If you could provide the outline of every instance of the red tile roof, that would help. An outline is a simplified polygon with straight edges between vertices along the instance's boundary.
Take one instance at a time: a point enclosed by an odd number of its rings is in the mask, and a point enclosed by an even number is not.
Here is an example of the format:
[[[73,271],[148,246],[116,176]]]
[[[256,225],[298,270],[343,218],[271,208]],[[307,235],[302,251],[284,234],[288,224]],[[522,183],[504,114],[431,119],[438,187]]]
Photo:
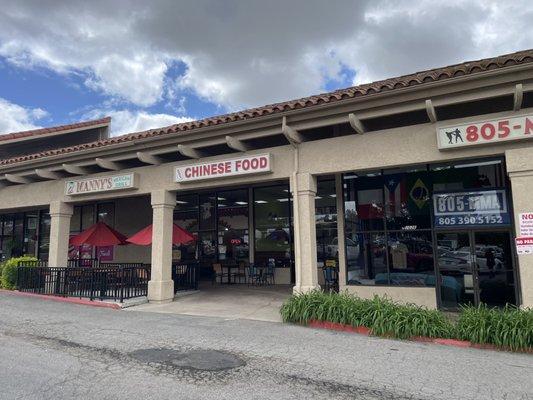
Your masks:
[[[238,121],[249,120],[258,117],[340,101],[423,84],[437,81],[441,81],[458,77],[511,66],[533,62],[533,48],[509,54],[432,69],[339,90],[289,101],[277,103],[218,116],[210,117],[199,120],[177,124],[166,127],[133,133],[89,143],[8,159],[0,160],[0,165],[7,165],[49,156],[64,154],[92,148],[97,148],[129,141],[183,132],[209,126],[213,126]]]
[[[111,121],[111,117],[104,117],[104,118],[93,120],[80,122],[72,124],[58,126],[18,132],[3,134],[0,135],[0,142],[5,141],[23,138],[39,136],[54,133],[61,133],[62,131],[83,130],[90,129],[94,126],[109,125]]]

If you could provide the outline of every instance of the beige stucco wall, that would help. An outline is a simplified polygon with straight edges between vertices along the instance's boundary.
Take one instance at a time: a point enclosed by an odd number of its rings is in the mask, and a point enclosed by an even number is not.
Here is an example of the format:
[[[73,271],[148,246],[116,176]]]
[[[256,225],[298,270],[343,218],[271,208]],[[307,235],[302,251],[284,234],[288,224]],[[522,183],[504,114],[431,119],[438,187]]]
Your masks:
[[[532,169],[533,141],[526,141],[503,143],[443,151],[437,150],[436,126],[458,124],[485,119],[533,113],[531,108],[516,112],[509,112],[451,120],[435,124],[431,123],[367,133],[360,135],[356,134],[309,142],[299,143],[298,174],[322,175],[342,172],[394,167],[422,163],[429,163],[492,156],[506,156],[512,182],[515,212],[531,211],[533,179],[529,173]],[[248,152],[250,154],[271,153],[273,157],[273,174],[244,176],[179,184],[173,182],[174,166],[198,162],[194,160],[131,169],[140,177],[138,190],[70,197],[64,196],[64,180],[41,182],[10,186],[0,189],[0,212],[39,206],[46,206],[53,202],[62,201],[73,204],[101,200],[143,195],[147,196],[156,191],[165,190],[175,192],[234,186],[242,186],[290,178],[294,170],[294,149],[291,145]],[[387,294],[393,299],[413,302],[433,308],[436,302],[435,288],[360,287],[350,286],[346,289],[368,298],[376,294]],[[150,222],[151,210],[146,200],[123,199],[123,207],[117,206],[117,210],[124,210],[124,214],[117,214],[117,228],[127,234],[132,233]],[[533,256],[519,256],[519,266],[524,304],[533,304],[533,272]],[[119,248],[117,252],[117,259],[127,261],[140,258],[150,261],[150,250],[141,248],[133,250]],[[300,220],[300,229],[308,229],[313,215]],[[201,161],[235,158],[237,154],[227,154],[223,156],[207,158]],[[111,175],[115,172],[102,172],[96,175]],[[130,210],[136,210],[136,217],[132,219]],[[280,275],[278,282],[283,280]]]
[[[382,296],[387,296],[391,299],[403,303],[412,303],[432,309],[437,308],[436,296],[436,292],[435,288],[427,287],[405,287],[383,286],[365,286],[345,285],[340,287],[340,291],[346,291],[349,293],[354,294],[362,298],[369,299],[373,298],[375,295]]]

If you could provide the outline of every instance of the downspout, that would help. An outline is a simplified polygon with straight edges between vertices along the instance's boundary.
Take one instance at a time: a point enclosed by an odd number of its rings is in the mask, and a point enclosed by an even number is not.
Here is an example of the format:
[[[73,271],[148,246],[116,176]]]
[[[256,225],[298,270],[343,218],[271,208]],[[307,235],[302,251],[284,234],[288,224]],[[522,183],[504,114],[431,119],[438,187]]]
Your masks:
[[[298,143],[290,139],[291,135],[285,122],[285,116],[282,123],[282,131],[288,140],[293,149],[293,170],[291,178],[293,183],[290,186],[293,204],[293,230],[295,262],[300,259],[299,229],[299,207],[297,195],[297,175],[299,171],[299,152]],[[295,264],[295,287],[299,287],[301,282],[300,275]]]

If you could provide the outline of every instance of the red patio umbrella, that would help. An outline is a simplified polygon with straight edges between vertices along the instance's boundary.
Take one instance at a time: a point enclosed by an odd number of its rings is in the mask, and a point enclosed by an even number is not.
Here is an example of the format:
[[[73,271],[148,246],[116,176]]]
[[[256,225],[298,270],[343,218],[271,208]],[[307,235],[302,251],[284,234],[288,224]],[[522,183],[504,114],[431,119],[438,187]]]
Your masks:
[[[149,225],[129,238],[128,237],[127,242],[140,245],[150,245],[152,242],[152,229],[153,225]],[[172,242],[174,245],[185,244],[189,243],[197,239],[190,233],[173,223],[173,229]]]
[[[84,244],[88,244],[99,247],[103,246],[107,246],[127,244],[126,240],[126,236],[118,232],[103,222],[98,222],[79,234],[70,238],[69,244],[76,246],[80,246]]]

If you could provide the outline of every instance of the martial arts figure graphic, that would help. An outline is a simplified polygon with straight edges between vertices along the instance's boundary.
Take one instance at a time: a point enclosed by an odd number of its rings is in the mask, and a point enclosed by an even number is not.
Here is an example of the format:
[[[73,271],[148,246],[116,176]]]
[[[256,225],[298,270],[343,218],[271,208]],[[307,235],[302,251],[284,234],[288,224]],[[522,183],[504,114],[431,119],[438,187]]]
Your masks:
[[[456,128],[454,131],[447,131],[445,132],[447,136],[449,141],[448,144],[451,144],[458,143],[459,140],[464,143],[460,130]],[[455,142],[451,141],[455,138]]]

